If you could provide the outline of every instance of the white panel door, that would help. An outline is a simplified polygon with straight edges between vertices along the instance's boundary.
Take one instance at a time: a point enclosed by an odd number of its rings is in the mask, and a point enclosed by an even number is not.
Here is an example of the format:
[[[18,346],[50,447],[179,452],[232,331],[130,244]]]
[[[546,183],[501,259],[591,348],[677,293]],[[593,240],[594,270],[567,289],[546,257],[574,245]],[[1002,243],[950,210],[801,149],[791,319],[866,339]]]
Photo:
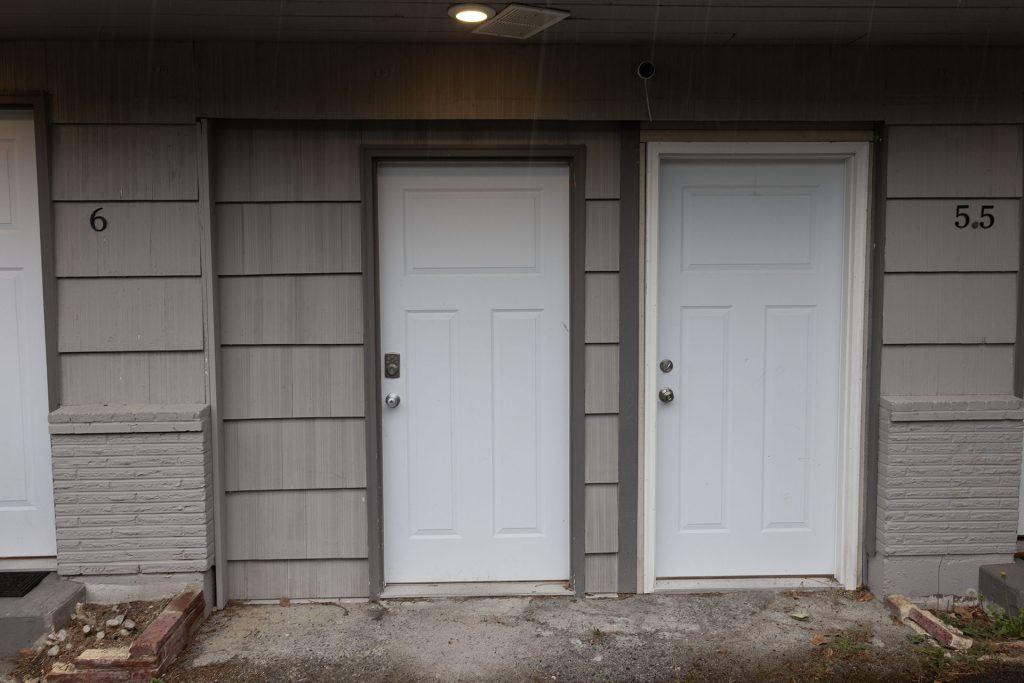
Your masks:
[[[40,238],[34,132],[31,112],[0,112],[0,558],[53,556],[56,552],[51,468],[48,427],[48,402]]]
[[[668,388],[676,395],[673,402],[656,401],[656,578],[833,575],[837,569],[837,533],[842,303],[846,179],[844,161],[664,160],[660,169],[658,257],[658,358],[673,361],[671,372],[657,371],[657,390]]]
[[[382,407],[385,579],[387,583],[553,580],[569,579],[569,171],[567,165],[425,163],[381,166],[378,178],[381,352],[401,354],[401,377],[382,379],[383,394],[394,393],[402,400],[396,408]]]

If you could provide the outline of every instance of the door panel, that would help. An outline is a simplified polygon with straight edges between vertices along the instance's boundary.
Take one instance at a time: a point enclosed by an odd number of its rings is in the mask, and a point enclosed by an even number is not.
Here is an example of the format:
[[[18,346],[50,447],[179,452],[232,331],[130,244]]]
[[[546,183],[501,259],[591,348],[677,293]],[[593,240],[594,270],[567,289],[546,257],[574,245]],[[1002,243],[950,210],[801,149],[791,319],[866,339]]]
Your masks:
[[[378,219],[380,262],[381,352],[401,354],[400,377],[382,377],[382,392],[400,395],[398,407],[383,409],[385,579],[386,583],[543,580],[563,580],[569,578],[569,173],[567,165],[394,163],[381,165],[378,177]]]
[[[48,422],[49,409],[43,310],[43,296],[34,131],[31,113],[0,113],[0,557],[54,556],[56,551]]]
[[[839,435],[841,325],[845,167],[842,161],[666,160],[659,171],[658,358],[673,360],[673,370],[659,373],[657,389],[671,388],[677,400],[658,404],[655,575],[659,578],[748,576],[831,575],[836,571],[837,478]]]

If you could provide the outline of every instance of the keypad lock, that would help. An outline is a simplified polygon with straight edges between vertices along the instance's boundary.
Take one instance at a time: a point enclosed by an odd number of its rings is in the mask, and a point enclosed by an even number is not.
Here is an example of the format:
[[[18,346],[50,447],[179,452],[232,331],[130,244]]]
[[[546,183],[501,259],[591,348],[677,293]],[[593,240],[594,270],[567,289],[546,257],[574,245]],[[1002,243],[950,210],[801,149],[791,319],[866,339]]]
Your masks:
[[[386,353],[384,356],[384,374],[386,378],[393,379],[400,377],[400,355],[396,353]]]

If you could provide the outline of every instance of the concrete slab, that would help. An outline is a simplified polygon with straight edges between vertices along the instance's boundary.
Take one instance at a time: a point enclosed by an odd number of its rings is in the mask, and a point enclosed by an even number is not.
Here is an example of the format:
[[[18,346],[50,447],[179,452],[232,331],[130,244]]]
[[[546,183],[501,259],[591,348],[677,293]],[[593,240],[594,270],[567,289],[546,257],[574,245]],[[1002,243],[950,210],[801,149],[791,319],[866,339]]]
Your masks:
[[[1024,562],[1012,562],[1008,563],[988,565],[980,567],[979,576],[979,593],[988,601],[1001,607],[1011,615],[1017,615],[1024,606]]]
[[[85,588],[82,584],[73,581],[62,579],[52,572],[42,582],[26,595],[20,598],[0,598],[0,656],[8,656],[16,653],[22,648],[31,646],[54,626],[63,626],[68,622],[76,604],[84,594]]]
[[[360,604],[232,605],[208,618],[191,646],[162,678],[167,683],[283,680],[320,681],[558,681],[598,681],[927,680],[920,661],[935,646],[911,642],[909,629],[893,622],[880,600],[838,590],[809,592],[759,591],[673,595],[657,594],[598,600],[557,597],[518,597],[433,600],[391,600]],[[1007,680],[1021,680],[1024,664]]]

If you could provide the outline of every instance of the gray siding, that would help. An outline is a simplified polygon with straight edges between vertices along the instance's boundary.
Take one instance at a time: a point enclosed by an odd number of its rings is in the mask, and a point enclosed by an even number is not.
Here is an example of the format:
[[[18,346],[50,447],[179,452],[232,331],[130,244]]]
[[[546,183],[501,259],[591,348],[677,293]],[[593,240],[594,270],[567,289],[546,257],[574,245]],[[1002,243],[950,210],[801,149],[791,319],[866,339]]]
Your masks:
[[[295,274],[314,273],[361,273],[361,205],[356,203],[243,203],[239,204],[221,204],[217,210],[218,274],[223,275]]]
[[[52,194],[54,200],[103,201],[198,200],[195,125],[116,125],[60,125],[53,128],[53,157]]]
[[[61,355],[61,402],[65,405],[100,404],[168,404],[204,402],[206,398],[205,365],[203,352],[166,352],[120,353],[103,352],[99,353],[65,353]]]
[[[890,128],[887,191],[888,198],[978,198],[1019,197],[1022,185],[1022,143],[1020,126],[903,126]]]
[[[203,350],[202,297],[200,279],[195,277],[179,278],[63,279],[58,282],[58,347],[61,352],[119,351]]]
[[[58,312],[58,345],[61,356],[61,404],[66,405],[101,403],[201,403],[207,401],[204,356],[203,309],[197,204],[195,125],[77,125],[95,122],[93,104],[110,108],[129,95],[123,93],[112,101],[102,100],[79,82],[80,93],[64,82],[55,92],[63,96],[58,125],[52,126],[52,160]],[[86,80],[107,93],[125,83],[96,84],[127,67],[114,65],[117,49],[96,47],[84,53],[114,69]],[[88,218],[96,208],[107,221],[106,230],[95,232]],[[68,48],[51,53],[62,64],[80,54]],[[179,54],[156,49],[154,59],[161,64]],[[126,105],[125,115],[149,110],[138,102],[139,108]]]
[[[232,595],[240,597],[328,597],[366,595],[366,512],[365,501],[365,470],[361,248],[360,144],[472,144],[476,145],[585,144],[587,151],[587,228],[585,314],[587,416],[586,421],[588,553],[598,553],[586,563],[597,572],[588,592],[614,590],[617,540],[618,280],[618,132],[613,128],[460,124],[400,125],[226,123],[214,135],[215,238],[218,246],[219,301],[229,573]],[[305,526],[320,505],[335,523],[318,529]],[[325,578],[313,583],[307,579],[316,566],[330,568]]]
[[[213,164],[221,359],[221,407],[226,500],[225,525],[228,592],[234,598],[367,596],[368,590],[362,299],[359,203],[337,203],[339,183],[355,181],[337,175],[336,170],[354,167],[356,147],[329,145],[316,134],[297,144],[293,126],[254,129],[243,125],[225,125],[214,130]],[[324,137],[343,141],[343,132],[322,130]],[[288,177],[300,167],[302,175]]]
[[[365,560],[306,560],[252,561],[228,563],[228,599],[277,599],[284,595],[360,595],[364,593],[369,582],[368,565]]]
[[[1020,256],[1020,196],[1022,191],[1021,126],[997,125],[989,126],[889,126],[888,135],[886,235],[881,393],[885,395],[984,395],[1012,393],[1017,319],[1017,274]],[[989,228],[972,227],[971,222],[981,222],[981,205],[991,205],[996,224]],[[967,205],[968,226],[960,230],[955,224],[957,205]]]
[[[894,199],[887,202],[886,213],[886,268],[889,273],[915,272],[1007,272],[1016,270],[1019,256],[1020,232],[1012,229],[996,229],[980,237],[975,229],[949,230],[957,204],[963,204],[964,200],[920,199],[900,200]],[[1001,216],[1017,216],[1020,211],[1020,200],[991,200],[983,203],[994,205],[993,211]]]
[[[358,274],[328,275],[265,276],[225,277],[220,283],[221,315],[221,340],[223,344],[362,344],[362,328],[351,323],[362,318],[362,279]]]
[[[82,228],[89,227],[89,216],[98,205],[87,202],[63,202],[55,205],[56,267],[58,277],[108,277],[200,275],[200,254],[197,206],[195,202],[132,202],[104,203],[102,214],[113,228],[98,235]]]

